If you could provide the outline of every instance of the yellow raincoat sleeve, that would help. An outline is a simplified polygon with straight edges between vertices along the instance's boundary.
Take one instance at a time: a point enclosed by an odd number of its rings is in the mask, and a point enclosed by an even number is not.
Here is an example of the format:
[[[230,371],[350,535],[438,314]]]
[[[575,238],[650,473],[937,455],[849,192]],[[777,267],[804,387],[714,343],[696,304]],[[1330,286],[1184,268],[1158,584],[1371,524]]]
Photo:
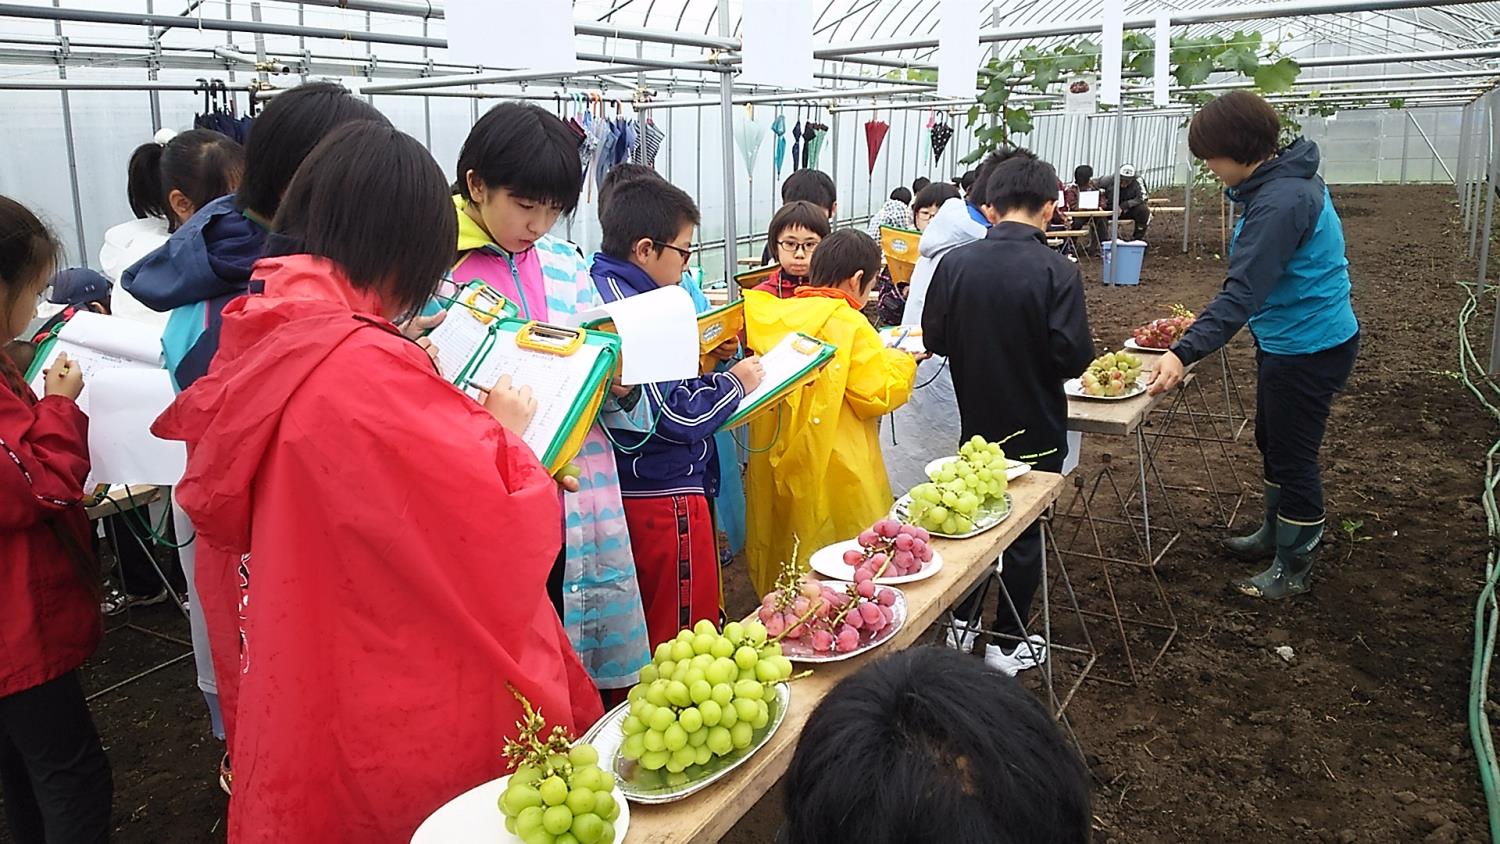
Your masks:
[[[849,375],[844,396],[858,418],[866,420],[880,417],[891,412],[907,402],[911,394],[917,367],[913,357],[905,352],[885,347],[875,330],[866,323],[856,328],[850,358]]]

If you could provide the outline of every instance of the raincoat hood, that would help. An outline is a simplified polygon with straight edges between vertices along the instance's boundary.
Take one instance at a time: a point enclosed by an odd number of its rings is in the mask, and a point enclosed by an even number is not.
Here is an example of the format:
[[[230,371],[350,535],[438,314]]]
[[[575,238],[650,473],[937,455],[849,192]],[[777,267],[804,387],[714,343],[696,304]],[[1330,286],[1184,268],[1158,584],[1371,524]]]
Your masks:
[[[467,201],[460,195],[455,194],[452,198],[457,213],[458,227],[458,239],[457,248],[459,252],[485,248],[497,249],[501,248],[491,238],[481,225],[466,213]]]
[[[265,284],[264,295],[239,298],[226,307],[219,351],[209,375],[200,379],[158,418],[152,429],[159,438],[187,441],[190,451],[205,438],[238,444],[232,449],[215,449],[200,455],[209,459],[192,462],[181,483],[181,492],[205,502],[202,514],[195,514],[195,523],[205,540],[221,547],[243,550],[249,548],[251,496],[246,495],[276,434],[284,408],[294,392],[329,353],[355,330],[397,330],[381,316],[379,296],[351,288],[331,261],[303,254],[261,260],[254,265],[254,275]]]
[[[946,200],[923,232],[919,242],[919,254],[929,258],[934,258],[953,248],[984,237],[987,231],[986,227],[974,221],[969,213],[967,204],[959,197]]]
[[[1281,151],[1277,156],[1262,163],[1243,183],[1225,191],[1233,201],[1243,201],[1272,180],[1286,178],[1309,179],[1317,176],[1321,160],[1319,148],[1315,143],[1299,137]]]
[[[214,200],[203,207],[162,245],[122,274],[121,285],[142,303],[157,311],[165,311],[225,296],[237,295],[247,290],[252,267],[264,253],[267,232],[239,209],[232,194]]]

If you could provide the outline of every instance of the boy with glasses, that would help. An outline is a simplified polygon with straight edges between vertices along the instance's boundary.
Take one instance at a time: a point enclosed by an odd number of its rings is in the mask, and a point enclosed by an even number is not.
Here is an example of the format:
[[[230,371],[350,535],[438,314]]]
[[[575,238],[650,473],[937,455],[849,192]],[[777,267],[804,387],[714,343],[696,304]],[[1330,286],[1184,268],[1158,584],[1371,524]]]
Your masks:
[[[791,298],[799,287],[807,285],[813,254],[820,242],[830,234],[831,228],[825,212],[811,202],[795,201],[784,206],[773,216],[768,229],[768,239],[778,266],[767,279],[753,289],[773,294],[778,298]]]

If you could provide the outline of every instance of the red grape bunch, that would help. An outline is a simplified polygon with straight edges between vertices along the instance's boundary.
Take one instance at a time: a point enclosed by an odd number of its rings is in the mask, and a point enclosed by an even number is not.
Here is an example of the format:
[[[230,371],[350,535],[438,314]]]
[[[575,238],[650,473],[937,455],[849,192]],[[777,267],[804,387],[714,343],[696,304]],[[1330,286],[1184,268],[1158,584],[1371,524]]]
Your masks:
[[[872,576],[848,585],[840,591],[835,585],[786,572],[778,581],[777,588],[763,597],[757,615],[774,639],[778,639],[794,650],[805,648],[816,654],[848,653],[880,636],[894,621],[895,590],[875,584]]]
[[[861,549],[850,549],[844,553],[844,562],[855,569],[854,578],[856,583],[885,576],[900,577],[918,573],[924,564],[932,560],[933,552],[929,545],[930,535],[926,529],[887,518],[876,522],[872,527],[862,532],[857,539]]]
[[[1171,317],[1154,320],[1146,325],[1135,328],[1132,333],[1135,343],[1145,348],[1168,349],[1183,336],[1195,320],[1195,314],[1180,305],[1173,305]]]

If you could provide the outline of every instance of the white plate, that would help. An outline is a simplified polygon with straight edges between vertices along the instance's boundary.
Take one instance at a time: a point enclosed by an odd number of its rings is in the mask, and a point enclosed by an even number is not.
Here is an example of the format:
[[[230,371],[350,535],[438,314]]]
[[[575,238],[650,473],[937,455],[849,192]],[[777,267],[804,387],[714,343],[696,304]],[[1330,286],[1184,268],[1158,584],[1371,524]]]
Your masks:
[[[1008,482],[1013,481],[1031,471],[1032,466],[1022,461],[1007,459],[1007,465],[1006,474]],[[946,457],[931,461],[924,468],[924,472],[929,477],[947,463],[959,458],[956,457]]]
[[[863,642],[853,651],[842,653],[821,654],[815,653],[805,639],[792,640],[782,639],[783,655],[794,662],[812,664],[836,662],[853,658],[876,648],[888,641],[904,625],[908,611],[906,597],[902,591],[894,587],[888,587],[895,593],[896,599],[892,607],[894,612],[892,622],[874,638]],[[829,586],[840,591],[847,589],[851,584],[846,582],[822,581]],[[756,614],[752,613],[745,621],[757,620]]]
[[[852,578],[854,569],[843,561],[843,553],[848,550],[863,550],[856,538],[825,547],[814,553],[809,560],[810,567],[817,573],[836,580],[847,581]],[[896,585],[924,580],[932,576],[942,567],[943,557],[934,547],[932,560],[928,561],[916,573],[900,576],[881,576],[874,581],[879,585]]]
[[[1004,509],[993,509],[981,508],[978,512],[979,517],[974,530],[963,534],[951,534],[929,531],[932,536],[953,539],[968,539],[979,535],[993,528],[1009,517],[1013,504],[1012,496],[1008,491],[1004,497]],[[911,502],[910,494],[906,494],[897,500],[888,516],[903,522],[907,519]]]
[[[1082,387],[1080,378],[1070,379],[1064,383],[1064,389],[1067,396],[1086,400],[1109,401],[1118,401],[1133,398],[1144,393],[1147,389],[1144,374],[1142,374],[1131,389],[1119,396],[1096,396],[1085,393]]]
[[[454,798],[431,815],[418,827],[411,839],[412,844],[521,844],[522,840],[505,829],[503,815],[498,807],[498,801],[511,777],[507,776],[480,785]],[[619,808],[619,815],[613,823],[616,844],[624,841],[629,825],[629,806],[618,785],[613,795]]]
[[[1131,350],[1149,353],[1160,354],[1170,350],[1165,348],[1146,346],[1137,343],[1132,336],[1124,341],[1124,347]]]
[[[896,348],[914,354],[920,354],[926,351],[923,341],[923,332],[921,328],[912,328],[908,329],[898,326],[892,326],[880,330],[879,334],[883,343],[887,346]],[[899,344],[895,343],[897,337],[902,338]]]
[[[755,731],[752,743],[749,747],[712,760],[704,766],[695,766],[689,770],[699,773],[683,785],[673,787],[662,784],[645,785],[645,778],[655,779],[665,772],[639,772],[641,780],[635,780],[637,765],[619,755],[623,742],[622,724],[629,712],[630,703],[622,703],[603,717],[581,740],[594,746],[602,760],[611,760],[611,767],[618,780],[616,795],[640,804],[660,804],[676,801],[712,785],[742,764],[764,745],[780,726],[789,707],[790,691],[787,681],[776,684],[768,725]],[[623,836],[617,836],[617,843],[623,840]]]

